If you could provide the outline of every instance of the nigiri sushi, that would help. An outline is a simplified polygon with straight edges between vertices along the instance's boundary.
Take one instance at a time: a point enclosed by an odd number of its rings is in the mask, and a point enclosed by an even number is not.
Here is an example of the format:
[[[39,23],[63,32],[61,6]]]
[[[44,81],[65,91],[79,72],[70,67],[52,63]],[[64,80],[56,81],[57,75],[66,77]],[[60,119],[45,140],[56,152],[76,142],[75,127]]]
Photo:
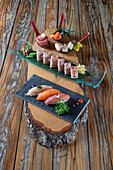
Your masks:
[[[51,104],[55,104],[59,103],[59,99],[58,101],[59,98],[61,102],[62,101],[67,102],[70,98],[70,96],[69,95],[64,93],[60,93],[60,94],[52,96],[46,99],[44,103],[47,105]]]
[[[55,89],[48,89],[38,94],[38,98],[37,96],[36,100],[46,100],[48,97],[61,93],[59,90]]]
[[[39,85],[39,86],[34,87],[30,89],[27,93],[27,94],[24,95],[28,96],[35,96],[39,94],[41,92],[48,89],[52,89],[52,86],[43,85]]]

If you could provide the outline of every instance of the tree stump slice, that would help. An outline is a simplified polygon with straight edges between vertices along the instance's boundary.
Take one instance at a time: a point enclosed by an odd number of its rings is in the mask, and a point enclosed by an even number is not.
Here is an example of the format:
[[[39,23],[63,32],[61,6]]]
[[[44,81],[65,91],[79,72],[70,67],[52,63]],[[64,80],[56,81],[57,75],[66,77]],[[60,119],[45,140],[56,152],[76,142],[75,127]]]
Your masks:
[[[46,111],[31,104],[27,102],[24,102],[25,109],[25,113],[27,118],[27,123],[31,133],[33,134],[33,136],[37,138],[37,142],[44,146],[49,147],[54,147],[58,145],[66,144],[67,143],[69,144],[73,142],[76,138],[76,134],[81,126],[82,124],[86,123],[88,116],[88,106],[85,110],[77,120],[74,125]],[[28,71],[27,80],[34,74],[35,74],[52,82],[62,86],[68,89],[78,93],[84,95],[82,90],[77,82],[65,78],[55,74],[36,66],[31,63],[28,62]],[[76,52],[72,51],[71,53],[65,54],[59,53],[55,50],[54,45],[56,41],[55,41],[50,38],[49,39],[50,44],[49,48],[45,48],[45,50],[51,53],[59,55],[61,57],[74,61],[78,63],[78,59],[76,55]],[[45,34],[49,37],[56,30],[53,28],[44,31]],[[60,42],[69,42],[70,40],[69,36],[64,36],[63,40]],[[38,47],[39,47],[35,41],[34,45]]]

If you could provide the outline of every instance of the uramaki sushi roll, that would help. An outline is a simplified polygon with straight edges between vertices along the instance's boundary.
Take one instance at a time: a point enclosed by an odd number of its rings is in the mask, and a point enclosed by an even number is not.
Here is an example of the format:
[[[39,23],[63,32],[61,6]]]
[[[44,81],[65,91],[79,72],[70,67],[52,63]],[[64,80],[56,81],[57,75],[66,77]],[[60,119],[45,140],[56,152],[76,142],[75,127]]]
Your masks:
[[[50,59],[51,53],[47,52],[44,52],[43,55],[43,64],[49,64],[50,63]]]
[[[62,59],[58,59],[58,70],[59,72],[64,71],[64,61],[66,60]]]
[[[57,66],[58,56],[56,55],[51,55],[50,64],[50,68],[58,67]]]
[[[64,63],[64,74],[66,75],[70,75],[70,73],[71,63],[67,62],[68,63]]]
[[[77,66],[72,66],[71,69],[71,78],[78,78],[78,71]]]
[[[39,49],[37,49],[37,61],[42,61],[43,59],[43,50]]]

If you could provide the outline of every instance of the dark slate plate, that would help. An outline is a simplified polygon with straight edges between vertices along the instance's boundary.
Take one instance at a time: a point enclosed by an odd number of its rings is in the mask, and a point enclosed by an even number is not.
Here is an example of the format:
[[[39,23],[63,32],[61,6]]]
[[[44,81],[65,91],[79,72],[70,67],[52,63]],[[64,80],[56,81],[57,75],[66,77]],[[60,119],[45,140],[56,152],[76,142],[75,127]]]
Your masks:
[[[74,92],[67,89],[63,87],[51,82],[36,75],[33,75],[20,89],[16,92],[16,96],[20,97],[21,98],[26,101],[30,102],[30,103],[35,105],[36,106],[41,108],[59,117],[73,124],[81,114],[86,107],[90,101],[90,99],[86,97]],[[42,101],[40,101],[36,100],[36,97],[27,96],[25,95],[31,87],[32,84],[37,85],[49,85],[56,89],[60,90],[62,93],[66,93],[66,94],[70,95],[70,100],[68,101],[68,105],[70,108],[69,113],[61,114],[63,115],[58,115],[55,111],[54,105],[48,105],[48,106]],[[79,105],[76,105],[76,101],[77,103],[79,99],[83,99],[84,101],[83,103],[79,103]],[[75,104],[75,107],[71,106],[74,104]]]

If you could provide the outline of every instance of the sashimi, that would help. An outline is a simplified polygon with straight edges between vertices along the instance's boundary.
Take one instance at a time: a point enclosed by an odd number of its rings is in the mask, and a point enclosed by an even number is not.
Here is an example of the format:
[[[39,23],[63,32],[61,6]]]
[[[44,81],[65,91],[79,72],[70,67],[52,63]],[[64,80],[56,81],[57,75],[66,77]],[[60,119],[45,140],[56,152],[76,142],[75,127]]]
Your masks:
[[[48,42],[48,38],[43,32],[41,35],[37,36],[37,40],[36,38],[38,44],[42,47],[45,47],[49,45]]]
[[[37,96],[36,100],[46,100],[48,97],[61,93],[59,90],[55,89],[49,89],[47,90],[46,90],[38,94],[38,98]]]
[[[52,96],[46,99],[45,104],[47,105],[51,104],[55,104],[59,103],[59,99],[58,101],[59,98],[61,102],[62,101],[67,102],[70,98],[70,96],[69,95],[64,93],[60,93],[60,94]]]
[[[27,93],[27,94],[24,95],[28,96],[35,96],[39,94],[41,92],[48,89],[52,89],[52,86],[43,85],[39,85],[39,86],[34,87],[30,89]]]

